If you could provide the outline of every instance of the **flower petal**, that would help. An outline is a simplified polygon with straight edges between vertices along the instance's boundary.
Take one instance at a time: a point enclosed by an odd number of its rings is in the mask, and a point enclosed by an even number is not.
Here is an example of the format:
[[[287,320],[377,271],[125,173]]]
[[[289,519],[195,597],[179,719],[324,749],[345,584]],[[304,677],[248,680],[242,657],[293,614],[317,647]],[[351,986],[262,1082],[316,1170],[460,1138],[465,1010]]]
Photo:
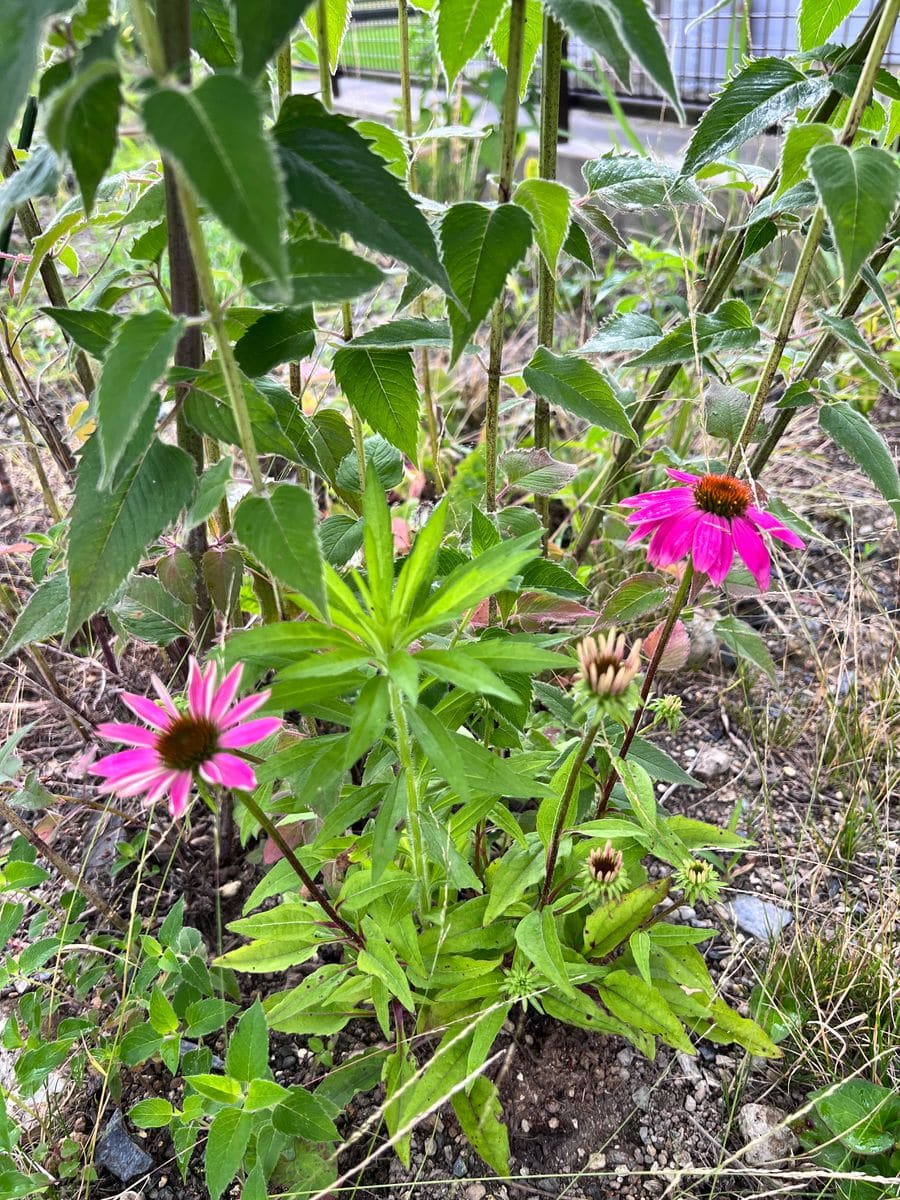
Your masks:
[[[762,538],[750,522],[744,518],[734,518],[732,522],[732,533],[735,546],[741,558],[756,581],[761,591],[768,590],[770,582],[771,564],[768,550]]]
[[[699,481],[700,476],[672,468],[667,468],[667,474],[672,478],[679,481],[693,484]]]
[[[228,788],[249,791],[253,790],[256,786],[256,778],[251,765],[234,755],[226,753],[217,753],[213,758],[212,763],[218,770],[220,774],[222,785]]]
[[[224,749],[247,746],[271,736],[281,728],[282,720],[278,718],[260,718],[242,724],[227,731],[219,737],[219,746]]]
[[[694,528],[693,539],[693,552],[695,568],[700,571],[709,575],[711,581],[718,586],[725,578],[730,568],[734,553],[734,544],[731,536],[728,520],[715,514],[704,513]]]
[[[670,491],[661,499],[647,501],[636,507],[635,512],[628,519],[632,522],[636,520],[653,520],[660,519],[688,511],[696,510],[697,507],[693,491],[689,489],[677,488]]]
[[[170,714],[162,709],[158,704],[146,697],[127,692],[121,692],[121,698],[124,704],[137,716],[155,729],[162,730],[167,729],[170,723]]]
[[[679,517],[674,517],[658,525],[653,533],[648,547],[647,558],[652,565],[666,567],[685,557],[691,549],[696,525],[702,520],[702,514],[694,511]]]
[[[100,759],[90,768],[91,772],[105,778],[115,779],[145,773],[164,766],[156,750],[142,748],[115,752]]]
[[[131,724],[116,722],[107,722],[99,725],[96,730],[101,737],[134,746],[150,748],[157,746],[158,734],[152,730]]]
[[[130,798],[146,792],[162,779],[170,774],[168,768],[161,766],[154,770],[120,779],[109,779],[99,788],[103,792],[111,792],[122,798]]]
[[[793,548],[804,549],[805,545],[804,541],[786,527],[776,518],[770,514],[751,506],[745,512],[745,518],[756,526],[765,530],[773,537],[777,538]]]
[[[213,759],[211,759],[199,765],[198,772],[201,778],[208,783],[215,786],[219,786],[222,782],[221,774]]]
[[[223,731],[231,728],[249,716],[263,705],[268,699],[271,693],[268,689],[246,697],[240,701],[217,723]]]
[[[209,714],[210,718],[214,723],[218,723],[223,717],[237,694],[243,673],[243,663],[238,663],[224,678],[218,687],[210,706]]]
[[[176,706],[168,689],[157,675],[151,674],[151,684],[159,697],[165,710],[172,718],[176,718],[180,715]]]
[[[176,819],[182,817],[186,809],[192,782],[191,774],[187,772],[179,772],[172,783],[169,807],[172,817]]]
[[[187,692],[188,706],[190,713],[197,718],[203,718],[207,716],[205,700],[206,696],[205,679],[198,662],[196,658],[192,656],[189,660]]]
[[[179,773],[173,771],[169,771],[161,776],[147,792],[144,802],[148,806],[156,803],[167,790],[169,790]]]

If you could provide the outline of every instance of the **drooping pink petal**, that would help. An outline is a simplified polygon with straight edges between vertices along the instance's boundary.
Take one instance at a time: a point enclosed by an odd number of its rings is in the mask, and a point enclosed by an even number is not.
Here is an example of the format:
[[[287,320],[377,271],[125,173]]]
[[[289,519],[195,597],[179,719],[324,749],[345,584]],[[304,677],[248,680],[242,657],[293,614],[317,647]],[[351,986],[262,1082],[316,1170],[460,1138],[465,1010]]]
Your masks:
[[[213,760],[208,760],[200,765],[198,769],[198,773],[203,780],[213,786],[217,786],[222,784],[222,778],[220,770]]]
[[[157,802],[165,792],[169,790],[180,773],[173,771],[169,771],[159,777],[152,787],[148,789],[144,802],[148,806]]]
[[[124,704],[137,716],[155,729],[164,730],[169,726],[171,718],[169,713],[163,710],[158,704],[146,697],[123,691],[121,698]]]
[[[641,541],[649,535],[653,534],[661,524],[666,522],[646,522],[637,526],[631,533],[626,542],[627,547]]]
[[[142,747],[155,747],[159,735],[152,730],[131,724],[116,722],[101,723],[97,728],[97,732],[103,737],[113,741],[118,741],[130,745]]]
[[[170,799],[170,811],[173,818],[178,819],[185,813],[192,782],[190,772],[183,771],[178,773],[172,783]]]
[[[209,713],[210,717],[215,723],[219,723],[236,697],[240,684],[243,672],[243,663],[238,663],[223,679],[214,696]]]
[[[100,790],[106,792],[113,792],[121,798],[130,798],[148,791],[163,778],[167,778],[170,773],[169,769],[164,766],[160,766],[154,770],[140,774],[130,775],[124,778],[109,779],[102,785]]]
[[[773,537],[777,538],[793,548],[805,549],[805,542],[772,515],[750,505],[745,514],[745,518],[753,524],[765,530]]]
[[[635,512],[628,517],[629,522],[662,519],[688,511],[695,510],[696,506],[693,494],[690,489],[679,489],[674,489],[661,499],[649,500],[636,507]]]
[[[271,693],[268,689],[249,696],[238,702],[218,723],[220,729],[226,730],[231,728],[259,709],[268,699]]]
[[[169,690],[156,674],[151,674],[151,684],[159,697],[162,704],[165,710],[171,717],[176,718],[180,715]]]
[[[734,545],[730,534],[729,523],[725,518],[709,513],[703,513],[694,530],[692,549],[695,567],[701,572],[709,575],[711,581],[716,585],[720,584],[726,576],[730,568],[734,552]]]
[[[141,748],[115,752],[97,761],[91,768],[91,772],[105,778],[115,778],[144,773],[161,766],[161,760],[155,749]]]
[[[701,512],[693,511],[676,520],[661,523],[654,531],[648,547],[647,558],[651,564],[663,567],[669,566],[686,556],[692,546],[695,527],[702,518]]]
[[[224,732],[218,739],[219,745],[222,749],[234,748],[251,745],[272,735],[281,728],[282,722],[279,718],[260,718],[242,724]]]
[[[771,568],[769,552],[761,536],[747,519],[739,517],[732,520],[732,532],[734,543],[738,553],[752,575],[761,591],[765,591],[769,589]]]
[[[256,787],[256,778],[252,767],[243,760],[232,754],[220,752],[214,755],[211,765],[218,769],[222,785],[227,788],[250,791]]]
[[[642,504],[666,497],[669,493],[670,489],[658,489],[640,493],[621,500],[620,503],[627,507],[633,507],[642,505]]]

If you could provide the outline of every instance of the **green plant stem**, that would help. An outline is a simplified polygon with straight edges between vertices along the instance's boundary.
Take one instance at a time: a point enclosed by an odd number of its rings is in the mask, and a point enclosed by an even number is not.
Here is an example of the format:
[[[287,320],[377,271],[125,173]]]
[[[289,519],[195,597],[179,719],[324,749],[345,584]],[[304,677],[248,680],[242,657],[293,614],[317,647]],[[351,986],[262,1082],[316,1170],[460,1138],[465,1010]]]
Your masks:
[[[293,81],[292,52],[291,42],[289,41],[279,52],[276,59],[276,81],[277,101],[279,108],[291,94]]]
[[[600,486],[594,506],[586,518],[572,551],[577,563],[583,561],[598,530],[606,507],[628,473],[630,461],[640,443],[622,440]],[[743,258],[749,222],[745,221],[743,227],[733,232],[696,306],[696,312],[706,314],[712,311],[724,298]],[[637,407],[632,417],[632,426],[640,438],[660,399],[668,390],[681,368],[677,364],[661,369],[647,396]],[[869,16],[859,37],[834,64],[834,69],[863,63],[871,47],[886,0],[882,1]],[[806,124],[828,122],[844,97],[836,90],[832,90],[809,114]],[[757,196],[757,203],[773,194],[777,188],[780,176],[779,170],[775,170]],[[718,244],[724,244],[727,230]]]
[[[427,867],[422,833],[411,741],[402,699],[394,683],[389,683],[391,711],[397,736],[398,759],[405,778],[407,793],[407,821],[413,874],[419,885],[421,911],[428,911],[430,904]]]
[[[511,0],[509,19],[509,37],[507,71],[500,126],[501,144],[498,190],[500,204],[508,202],[511,195],[518,127],[519,99],[526,14],[526,0]],[[485,501],[488,512],[496,511],[499,399],[504,334],[505,288],[492,311],[487,382],[485,424]]]
[[[320,86],[320,99],[325,108],[331,111],[333,104],[332,85],[331,81],[328,36],[328,17],[326,0],[317,0],[316,13],[316,31],[317,51]]]
[[[553,830],[547,850],[544,881],[538,905],[540,909],[544,908],[550,899],[552,888],[552,880],[555,870],[561,841],[571,800],[582,768],[592,748],[603,721],[602,715],[585,732],[568,775]]]
[[[639,702],[618,752],[619,758],[625,758],[641,724],[656,675],[676,623],[686,603],[694,577],[693,560],[689,558],[685,566],[681,581],[672,599],[666,619],[642,685]],[[611,766],[606,778],[596,811],[598,819],[606,812],[612,790],[617,778],[616,770]]]
[[[365,945],[364,937],[342,917],[327,896],[304,867],[292,848],[269,817],[248,792],[241,791],[234,794],[274,842],[313,898],[328,916],[331,923],[343,933],[346,939],[359,949],[363,949]]]
[[[775,338],[757,382],[754,394],[729,462],[729,472],[733,474],[740,464],[759,419],[792,329],[825,224],[824,208],[819,203],[808,228],[806,238],[783,306]],[[900,14],[900,0],[886,0],[845,117],[839,140],[845,146],[851,146],[858,130],[865,108],[869,102],[878,70]]]
[[[110,924],[120,932],[127,935],[129,926],[93,888],[82,879],[56,851],[52,849],[40,835],[26,823],[15,809],[0,798],[0,817],[29,842],[33,847],[74,889],[82,894],[89,903],[102,913]]]

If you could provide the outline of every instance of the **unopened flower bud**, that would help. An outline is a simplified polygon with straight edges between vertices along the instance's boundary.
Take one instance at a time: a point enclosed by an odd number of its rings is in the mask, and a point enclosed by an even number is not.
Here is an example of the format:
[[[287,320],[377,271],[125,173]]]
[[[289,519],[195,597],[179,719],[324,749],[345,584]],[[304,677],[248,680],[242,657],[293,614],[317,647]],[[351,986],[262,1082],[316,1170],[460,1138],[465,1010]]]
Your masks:
[[[628,879],[623,867],[623,856],[621,850],[615,850],[609,839],[604,847],[591,850],[587,860],[587,870],[589,878],[586,889],[590,897],[597,902],[614,898],[628,889]]]
[[[580,681],[578,687],[582,698],[609,711],[611,715],[627,723],[638,699],[635,681],[640,671],[640,638],[635,641],[626,655],[625,648],[625,636],[612,628],[607,633],[585,637],[577,647],[580,669]]]
[[[666,694],[651,700],[648,707],[663,720],[670,731],[675,731],[679,728],[682,717],[682,701],[680,695]]]
[[[674,875],[674,885],[682,890],[688,903],[693,904],[699,899],[711,904],[716,900],[722,887],[722,883],[717,873],[711,864],[703,859],[689,859]]]

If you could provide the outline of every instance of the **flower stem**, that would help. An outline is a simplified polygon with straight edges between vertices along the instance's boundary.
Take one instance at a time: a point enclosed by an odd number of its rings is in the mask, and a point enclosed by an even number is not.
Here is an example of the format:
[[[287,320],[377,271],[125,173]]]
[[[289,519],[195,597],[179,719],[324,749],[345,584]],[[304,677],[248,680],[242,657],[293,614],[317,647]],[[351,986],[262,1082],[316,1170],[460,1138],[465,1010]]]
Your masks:
[[[320,99],[324,107],[330,111],[333,103],[328,40],[328,17],[326,0],[318,0],[316,7],[316,33],[320,88]]]
[[[518,126],[519,98],[526,17],[526,0],[511,0],[509,19],[509,38],[506,82],[501,115],[501,152],[498,185],[500,203],[508,202],[511,194]],[[505,297],[505,287],[492,312],[487,383],[485,425],[486,442],[485,451],[485,501],[488,512],[496,511],[499,398],[503,346]]]
[[[356,930],[341,916],[323,891],[304,867],[291,847],[276,826],[248,792],[239,791],[234,794],[247,809],[274,842],[287,860],[312,897],[326,913],[333,924],[342,931],[348,941],[361,950],[366,944],[361,934]]]
[[[685,566],[681,581],[672,599],[666,619],[642,685],[639,702],[618,752],[619,758],[625,758],[641,724],[656,675],[678,618],[687,600],[694,577],[693,559],[689,558]],[[611,765],[596,809],[596,817],[600,817],[606,812],[612,790],[618,775]]]
[[[544,882],[538,905],[539,909],[544,908],[549,901],[552,889],[552,880],[556,865],[561,841],[569,808],[576,784],[585,761],[592,748],[598,732],[602,724],[602,715],[586,731],[580,744],[567,779],[554,827],[547,851]]]
[[[427,868],[427,863],[425,858],[414,766],[410,736],[402,700],[396,687],[392,682],[390,688],[391,711],[397,734],[398,759],[405,778],[407,793],[407,819],[413,874],[419,884],[421,909],[424,913],[430,907]]]

